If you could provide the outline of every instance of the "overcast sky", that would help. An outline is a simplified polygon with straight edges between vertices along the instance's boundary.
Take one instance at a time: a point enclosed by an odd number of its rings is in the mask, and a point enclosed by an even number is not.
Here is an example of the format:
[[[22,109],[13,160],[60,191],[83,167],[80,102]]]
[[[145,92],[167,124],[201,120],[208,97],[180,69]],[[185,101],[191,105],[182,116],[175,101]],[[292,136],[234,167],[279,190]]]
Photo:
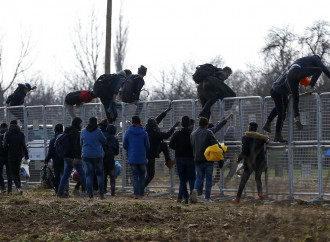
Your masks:
[[[147,82],[152,83],[162,70],[166,70],[173,66],[179,66],[184,62],[195,60],[199,65],[219,54],[225,59],[225,65],[231,66],[234,71],[238,69],[244,70],[249,62],[258,62],[260,49],[264,46],[264,39],[269,29],[275,27],[291,26],[293,31],[300,33],[315,21],[320,20],[330,21],[330,0],[299,1],[295,0],[288,1],[284,0],[271,1],[263,0],[232,0],[228,1],[214,0],[123,0],[124,19],[129,25],[129,37],[125,67],[136,73],[138,65],[144,64],[148,69]],[[25,37],[30,36],[34,60],[33,71],[42,71],[49,81],[62,82],[61,70],[68,70],[75,65],[71,42],[74,35],[73,28],[79,19],[87,19],[93,7],[98,16],[101,26],[105,27],[106,0],[58,0],[54,1],[46,0],[2,0],[0,7],[0,31],[5,59],[5,79],[11,76],[11,63],[17,58],[21,35]],[[115,32],[121,0],[113,1],[113,37]]]

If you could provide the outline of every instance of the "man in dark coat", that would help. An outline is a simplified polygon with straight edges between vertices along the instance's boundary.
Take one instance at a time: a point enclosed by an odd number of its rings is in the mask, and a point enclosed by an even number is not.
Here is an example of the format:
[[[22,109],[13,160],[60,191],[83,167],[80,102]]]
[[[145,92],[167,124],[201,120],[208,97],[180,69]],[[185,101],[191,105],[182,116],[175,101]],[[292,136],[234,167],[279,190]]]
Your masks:
[[[244,188],[251,174],[255,171],[255,178],[257,185],[257,190],[259,198],[262,199],[264,198],[264,194],[262,192],[262,185],[261,178],[262,172],[266,170],[266,165],[265,149],[264,144],[269,141],[269,137],[256,132],[258,127],[257,123],[251,122],[249,125],[249,131],[245,132],[245,134],[242,138],[242,149],[240,154],[239,154],[237,162],[239,163],[244,158],[244,171],[241,179],[236,198],[232,201],[237,203],[239,202]]]
[[[168,108],[163,112],[155,119],[151,118],[148,119],[146,127],[146,130],[148,134],[150,146],[150,149],[147,150],[147,156],[148,162],[146,166],[147,169],[147,173],[145,183],[145,187],[149,186],[148,185],[154,177],[155,173],[155,159],[158,158],[161,151],[162,145],[164,145],[163,140],[166,139],[170,138],[173,133],[174,133],[175,129],[180,123],[180,122],[175,123],[173,127],[166,132],[161,132],[158,126],[158,125],[163,119],[166,115],[171,109],[171,103]],[[167,159],[169,158],[165,158],[166,166],[170,167],[171,169],[175,161],[169,160]],[[166,148],[168,149],[167,145],[166,143]],[[163,149],[164,151],[164,146]]]
[[[299,85],[302,79],[308,77],[312,76],[309,84],[306,89],[306,93],[312,93],[315,89],[314,87],[316,83],[322,72],[324,72],[327,77],[330,78],[330,72],[328,68],[323,64],[319,56],[315,55],[301,58],[295,61],[273,84],[270,93],[274,101],[275,105],[268,117],[263,129],[270,133],[271,131],[271,123],[277,115],[276,130],[274,141],[277,142],[285,143],[288,141],[282,138],[282,131],[283,123],[286,117],[286,113],[288,102],[288,98],[289,94],[292,94],[293,104],[294,118],[294,122],[299,130],[303,130],[303,126],[301,123],[299,112]]]
[[[21,132],[20,128],[17,124],[17,120],[12,120],[10,123],[9,131],[5,134],[5,138],[4,145],[8,150],[8,166],[10,171],[19,195],[22,195],[20,175],[20,168],[23,156],[25,156],[25,160],[29,160],[29,156],[26,144],[25,143],[25,135]],[[12,193],[12,180],[8,178],[8,193]]]
[[[64,170],[64,159],[58,155],[56,151],[55,144],[56,139],[59,135],[63,134],[63,125],[61,124],[56,124],[55,128],[54,129],[55,133],[54,137],[50,140],[48,152],[44,162],[46,163],[47,165],[51,158],[53,162],[54,175],[54,179],[55,191],[57,193],[61,178],[63,174]],[[65,184],[64,193],[67,197],[69,188],[69,183]]]
[[[213,104],[219,99],[221,99],[221,100],[225,97],[232,97],[237,95],[224,83],[225,79],[226,81],[232,73],[232,71],[230,67],[226,67],[221,70],[222,71],[217,72],[215,77],[211,76],[206,78],[203,82],[204,83],[199,84],[197,88],[198,95],[202,105],[202,109],[199,115],[199,117],[206,117],[209,121],[211,113],[210,110]]]
[[[6,192],[4,180],[3,175],[3,169],[5,165],[6,167],[6,171],[8,181],[10,179],[11,181],[11,174],[8,165],[8,151],[6,147],[4,147],[4,142],[5,134],[8,130],[8,127],[6,123],[2,123],[0,126],[0,185],[1,191],[2,193]]]

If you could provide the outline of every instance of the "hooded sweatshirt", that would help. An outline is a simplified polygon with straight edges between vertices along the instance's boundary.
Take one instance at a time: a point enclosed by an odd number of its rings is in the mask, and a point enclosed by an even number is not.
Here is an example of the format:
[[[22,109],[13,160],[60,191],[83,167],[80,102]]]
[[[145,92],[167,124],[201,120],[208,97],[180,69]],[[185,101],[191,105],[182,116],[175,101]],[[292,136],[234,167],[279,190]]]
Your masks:
[[[85,158],[102,158],[104,155],[104,151],[102,145],[106,145],[106,139],[101,130],[99,129],[98,128],[97,124],[89,124],[86,128],[82,130],[80,140],[82,148],[82,157]]]
[[[104,165],[110,168],[111,169],[113,168],[115,163],[114,156],[119,154],[119,144],[118,140],[115,136],[117,128],[113,125],[108,125],[105,133],[106,139],[107,140],[106,145],[103,145],[104,153],[105,151],[104,161]]]
[[[5,145],[8,149],[8,160],[15,159],[21,160],[24,155],[25,159],[29,159],[29,156],[27,148],[25,142],[25,137],[23,133],[21,131],[19,126],[15,124],[11,124],[13,125],[10,125],[9,130],[5,135],[5,139],[4,143]]]
[[[24,104],[24,99],[26,95],[26,93],[24,93],[24,89],[26,88],[24,84],[18,84],[18,86],[14,92],[13,94],[9,95],[7,99],[6,104],[9,104],[11,106],[19,106]]]
[[[0,146],[1,144],[0,151],[0,156],[3,157],[8,157],[8,151],[4,146],[3,147],[5,134],[8,130],[8,128],[0,128],[0,134],[2,137],[0,141],[1,141]]]
[[[146,156],[146,152],[150,147],[148,135],[146,131],[144,130],[142,126],[138,125],[134,126],[132,125],[126,132],[124,136],[123,147],[127,151],[128,155],[128,163],[131,164],[135,165],[142,164],[146,164],[147,162]]]

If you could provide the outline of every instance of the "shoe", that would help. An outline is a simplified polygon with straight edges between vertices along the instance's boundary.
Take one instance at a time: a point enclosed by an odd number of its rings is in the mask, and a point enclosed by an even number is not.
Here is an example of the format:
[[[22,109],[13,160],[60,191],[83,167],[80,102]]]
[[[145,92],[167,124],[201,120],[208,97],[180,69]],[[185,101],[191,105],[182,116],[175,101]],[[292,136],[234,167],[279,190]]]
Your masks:
[[[298,130],[303,130],[303,126],[300,121],[300,117],[298,115],[295,119],[294,117],[294,122]]]
[[[1,189],[1,193],[6,193],[6,189]]]
[[[93,195],[89,195],[89,200],[93,200],[94,196]]]
[[[89,197],[89,196],[86,191],[82,191],[80,194],[81,197]]]
[[[184,204],[189,204],[189,200],[190,199],[186,198],[181,202]]]
[[[263,131],[264,130],[269,133],[271,133],[271,121],[269,121],[267,120],[263,127]]]
[[[191,202],[193,203],[197,203],[197,191],[195,188],[192,192],[191,197]]]
[[[237,198],[237,197],[231,201],[234,203],[239,203],[240,202],[240,198]]]
[[[266,196],[262,193],[259,193],[258,195],[259,199],[264,199],[265,197]]]
[[[63,192],[62,194],[57,194],[56,197],[59,198],[67,198],[67,196],[64,196]]]
[[[101,200],[104,200],[105,198],[104,194],[100,194],[99,196]]]
[[[68,197],[69,197],[69,192],[67,191],[63,191],[63,196]]]
[[[275,133],[274,142],[287,143],[287,140],[283,139],[281,132],[277,132]]]
[[[18,195],[23,195],[23,191],[21,189],[17,189]]]
[[[305,94],[310,94],[316,91],[316,88],[312,86],[308,85],[305,89]]]
[[[72,191],[72,195],[79,196],[80,194],[79,190],[75,189]]]
[[[177,198],[177,202],[180,203],[183,201],[183,198]]]
[[[167,169],[171,169],[174,165],[176,163],[175,160],[169,160],[169,161],[164,164],[169,168]]]
[[[208,203],[213,203],[214,201],[210,199],[205,199],[205,201],[203,202]]]
[[[224,163],[221,169],[222,170],[224,170],[229,167],[230,163],[231,163],[230,160],[231,159],[227,159]]]
[[[139,196],[135,195],[134,194],[134,199],[139,199]]]

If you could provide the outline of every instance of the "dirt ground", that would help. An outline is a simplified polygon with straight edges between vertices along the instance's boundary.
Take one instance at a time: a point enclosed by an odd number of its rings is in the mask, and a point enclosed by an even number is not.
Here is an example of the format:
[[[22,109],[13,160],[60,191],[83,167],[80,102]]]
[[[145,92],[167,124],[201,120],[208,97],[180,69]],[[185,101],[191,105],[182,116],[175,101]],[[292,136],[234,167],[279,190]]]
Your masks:
[[[156,197],[147,196],[142,199],[135,200],[130,193],[117,193],[117,197],[108,197],[104,200],[99,200],[96,196],[91,202],[88,198],[71,196],[65,200],[52,196],[52,191],[39,188],[25,190],[23,196],[0,194],[0,220],[0,241],[139,241],[325,241],[330,240],[330,210],[329,203],[322,202],[314,203],[307,203],[299,201],[286,201],[269,204],[265,201],[256,200],[251,198],[242,200],[241,204],[234,204],[229,201],[206,203],[201,201],[196,204],[185,205],[176,202],[176,195],[168,195]]]

